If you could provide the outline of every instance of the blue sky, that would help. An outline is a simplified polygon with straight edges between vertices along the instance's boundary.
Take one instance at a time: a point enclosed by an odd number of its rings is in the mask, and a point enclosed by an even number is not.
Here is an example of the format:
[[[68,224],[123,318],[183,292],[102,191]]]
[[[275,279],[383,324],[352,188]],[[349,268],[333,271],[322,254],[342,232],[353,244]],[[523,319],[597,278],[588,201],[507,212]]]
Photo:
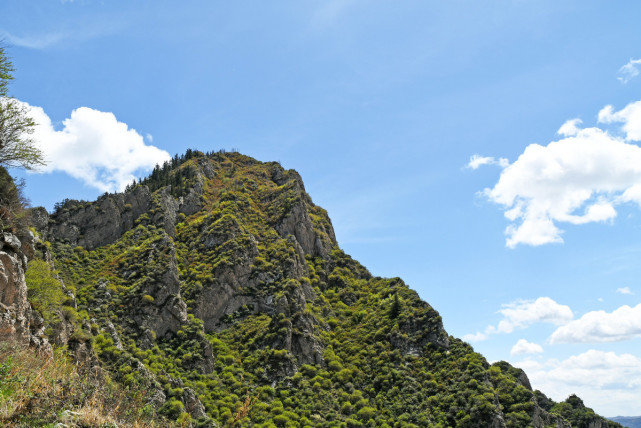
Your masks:
[[[341,246],[378,276],[400,276],[442,314],[447,331],[470,342],[491,361],[505,359],[526,369],[534,386],[560,401],[574,391],[597,411],[607,416],[641,414],[641,247],[640,174],[641,104],[641,63],[641,37],[638,2],[575,1],[331,1],[220,2],[4,0],[0,5],[0,31],[16,68],[11,94],[30,106],[41,125],[36,135],[52,161],[42,174],[14,173],[25,178],[31,203],[49,208],[64,198],[92,199],[136,176],[144,176],[156,160],[193,148],[204,150],[235,149],[264,161],[276,160],[300,172],[314,201],[329,211]]]

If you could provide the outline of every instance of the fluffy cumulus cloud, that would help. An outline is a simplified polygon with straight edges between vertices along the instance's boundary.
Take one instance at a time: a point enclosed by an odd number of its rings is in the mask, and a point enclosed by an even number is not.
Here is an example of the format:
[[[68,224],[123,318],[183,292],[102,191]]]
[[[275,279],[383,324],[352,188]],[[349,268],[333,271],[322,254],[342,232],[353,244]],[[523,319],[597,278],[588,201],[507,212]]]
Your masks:
[[[589,312],[577,319],[556,329],[550,337],[550,343],[580,343],[611,342],[629,340],[637,337],[641,337],[641,304],[634,307],[624,305],[610,313],[603,311],[595,311]]]
[[[126,124],[118,121],[113,113],[103,112],[86,107],[75,109],[68,118],[62,122],[62,129],[56,130],[51,120],[41,107],[28,106],[31,116],[37,124],[33,137],[42,149],[48,164],[36,172],[43,173],[62,171],[102,191],[120,191],[136,177],[138,173],[144,173],[158,164],[170,159],[170,154],[151,145],[146,145],[142,136]]]
[[[639,75],[639,67],[641,67],[641,59],[630,59],[630,61],[620,68],[618,74],[617,79],[624,83],[628,83],[632,79]]]
[[[641,205],[641,148],[634,142],[641,141],[641,101],[630,104],[618,112],[611,106],[604,107],[599,114],[599,123],[621,125],[614,133],[597,127],[580,129],[581,121],[576,119],[566,122],[558,131],[562,138],[547,145],[530,144],[514,163],[505,165],[498,181],[492,188],[487,188],[482,192],[489,200],[503,206],[505,216],[511,223],[506,229],[506,245],[512,249],[519,244],[538,245],[563,242],[558,223],[579,225],[594,222],[612,221],[617,215],[616,205],[630,202]],[[492,163],[479,156],[475,164],[470,161],[470,167]]]
[[[510,354],[514,355],[535,354],[544,352],[542,347],[535,343],[529,342],[524,339],[520,339],[512,348]]]
[[[556,325],[562,325],[570,322],[573,318],[572,310],[568,306],[559,304],[549,297],[540,297],[535,300],[520,300],[506,304],[498,312],[504,317],[496,326],[490,325],[482,332],[463,336],[463,340],[470,342],[485,340],[492,334],[511,333],[517,329],[521,329],[536,323],[550,323]]]
[[[641,394],[641,358],[630,354],[619,354],[594,350],[590,350],[586,352],[561,361],[554,359],[543,362],[528,360],[513,363],[514,365],[524,369],[530,380],[533,388],[543,391],[556,401],[564,400],[571,394],[576,394],[583,399],[586,405],[595,409],[598,413],[610,416],[621,415],[632,415],[641,414],[641,402],[639,398]]]

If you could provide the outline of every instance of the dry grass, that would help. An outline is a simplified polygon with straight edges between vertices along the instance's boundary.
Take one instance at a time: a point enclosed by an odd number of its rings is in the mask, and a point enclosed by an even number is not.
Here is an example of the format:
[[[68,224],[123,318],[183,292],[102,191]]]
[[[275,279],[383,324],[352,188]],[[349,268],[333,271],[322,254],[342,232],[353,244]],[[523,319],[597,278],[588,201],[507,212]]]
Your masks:
[[[43,357],[31,351],[6,342],[0,344],[0,425],[20,427],[25,426],[52,426],[59,421],[70,426],[92,427],[127,426],[140,428],[169,426],[168,421],[161,420],[156,414],[153,407],[145,405],[145,391],[125,391],[107,379],[87,375],[58,349],[52,358]]]

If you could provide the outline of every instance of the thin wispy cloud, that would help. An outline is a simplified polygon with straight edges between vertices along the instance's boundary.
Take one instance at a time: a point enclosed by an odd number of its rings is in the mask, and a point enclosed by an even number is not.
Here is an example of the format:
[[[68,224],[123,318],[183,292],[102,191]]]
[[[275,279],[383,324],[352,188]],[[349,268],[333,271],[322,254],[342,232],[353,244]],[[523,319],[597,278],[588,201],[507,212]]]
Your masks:
[[[0,28],[0,40],[11,46],[16,46],[31,49],[45,49],[71,43],[85,42],[93,39],[112,34],[116,34],[128,25],[127,19],[121,18],[114,18],[114,19],[99,21],[90,21],[72,24],[56,23],[54,29],[43,29],[37,32],[25,34],[14,31],[10,31],[5,28]]]
[[[627,286],[626,287],[618,288],[617,288],[616,292],[620,294],[628,295],[632,295],[634,294],[631,289]]]
[[[331,26],[337,22],[358,0],[329,0],[331,1],[324,2],[316,9],[312,16],[311,23],[313,28],[323,28]]]
[[[67,35],[60,31],[49,33],[37,34],[21,36],[15,35],[5,31],[0,31],[0,39],[3,39],[9,45],[33,49],[44,49],[55,45],[63,41],[67,38]]]
[[[628,83],[632,79],[638,76],[640,72],[639,69],[641,66],[641,59],[632,59],[631,57],[630,61],[620,68],[618,74],[617,79],[624,84]]]

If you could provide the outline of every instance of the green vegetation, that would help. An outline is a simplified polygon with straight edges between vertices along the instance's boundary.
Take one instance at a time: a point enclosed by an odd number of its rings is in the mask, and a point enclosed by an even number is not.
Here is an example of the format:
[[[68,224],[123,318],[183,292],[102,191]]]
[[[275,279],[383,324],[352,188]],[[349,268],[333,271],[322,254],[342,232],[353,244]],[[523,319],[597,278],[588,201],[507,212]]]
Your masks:
[[[57,313],[67,297],[64,292],[60,281],[52,273],[48,264],[42,260],[34,259],[29,262],[25,277],[28,293],[28,299],[32,304],[44,317],[48,323],[53,323]]]
[[[22,191],[23,186],[22,182],[15,182],[4,167],[0,166],[0,224],[3,232],[10,232],[16,234],[22,234],[27,230],[29,223],[28,215],[25,210],[27,203]]]
[[[491,365],[466,343],[446,335],[439,315],[399,278],[376,278],[335,244],[328,214],[312,203],[295,171],[284,171],[277,163],[263,163],[236,153],[189,153],[155,169],[150,177],[130,186],[146,185],[155,192],[151,209],[136,219],[135,226],[114,243],[88,251],[61,240],[52,242],[51,251],[66,287],[74,289],[80,317],[88,324],[95,353],[113,380],[131,390],[161,391],[165,399],[157,413],[181,424],[205,427],[215,420],[220,426],[257,427],[489,427],[501,417],[509,428],[530,426],[537,407],[583,426],[571,410],[524,386],[521,371],[504,362]],[[201,209],[177,215],[173,231],[160,226],[168,214],[160,195],[168,184],[174,197],[196,194]],[[304,230],[282,233],[290,225],[307,223],[313,231],[303,255]],[[196,417],[188,407],[190,390],[203,405],[207,416]],[[49,283],[45,268],[39,283]],[[186,318],[176,315],[186,309]],[[301,216],[289,223],[290,216]]]
[[[112,426],[163,427],[175,425],[168,421],[163,420],[152,407],[145,404],[145,391],[140,389],[124,389],[108,378],[98,379],[80,367],[59,349],[51,358],[38,355],[29,350],[19,348],[5,342],[0,344],[0,423],[4,426],[29,427],[34,426],[52,426],[59,421],[75,423],[79,426]]]
[[[35,123],[28,115],[26,107],[17,100],[8,96],[8,82],[13,79],[13,66],[5,51],[4,47],[0,46],[0,166],[9,167],[19,167],[30,169],[45,164],[42,152],[28,135],[34,132]]]

